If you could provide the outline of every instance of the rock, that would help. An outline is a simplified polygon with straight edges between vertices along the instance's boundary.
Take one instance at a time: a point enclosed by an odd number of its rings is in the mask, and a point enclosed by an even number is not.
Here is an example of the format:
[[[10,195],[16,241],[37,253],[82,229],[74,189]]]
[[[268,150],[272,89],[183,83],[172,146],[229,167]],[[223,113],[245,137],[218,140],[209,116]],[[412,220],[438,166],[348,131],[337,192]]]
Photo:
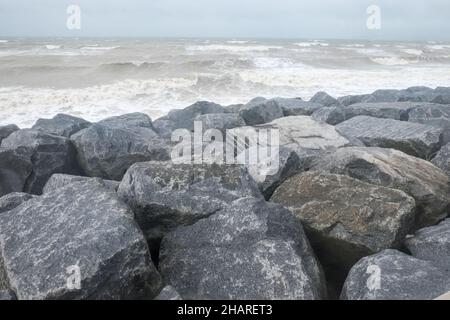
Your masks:
[[[443,170],[446,174],[450,176],[450,143],[448,143],[441,148],[437,154],[431,161],[434,165]]]
[[[20,130],[16,125],[7,125],[5,126],[0,126],[0,145],[2,141],[2,140],[6,138],[14,132]]]
[[[343,107],[346,121],[347,120],[357,116],[369,116],[377,118],[384,118],[389,119],[400,120],[404,121],[408,120],[408,115],[409,111],[413,109],[422,105],[421,103],[403,102],[394,102],[392,103],[358,103]]]
[[[398,93],[397,101],[401,101],[422,102],[428,102],[433,100],[434,98],[434,90],[430,88],[422,86],[418,86],[414,87],[411,87],[407,89],[403,90],[400,90],[399,95]]]
[[[45,184],[52,174],[57,173],[80,174],[81,171],[76,161],[75,150],[69,139],[59,136],[51,135],[44,132],[27,129],[23,129],[15,132],[2,141],[1,148],[4,149],[15,150],[19,153],[21,153],[32,162],[32,172],[27,178],[23,190],[14,190],[40,195]]]
[[[234,165],[220,165],[216,164],[208,165],[174,164],[170,162],[149,162],[135,164],[128,170],[119,187],[118,193],[121,199],[127,203],[133,210],[140,226],[147,238],[152,251],[157,250],[159,242],[163,235],[183,225],[189,225],[216,212],[229,204],[233,200],[247,196],[262,197],[256,183],[242,166]]]
[[[293,116],[310,115],[317,110],[323,107],[323,105],[318,103],[311,102],[307,102],[297,98],[290,99],[280,98],[275,98],[270,101],[273,101],[281,107],[283,111],[285,117],[289,116]]]
[[[434,91],[434,96],[432,100],[430,102],[441,104],[450,104],[450,87],[437,87]]]
[[[152,263],[145,239],[134,220],[132,211],[117,198],[116,194],[95,181],[73,183],[60,190],[31,199],[7,214],[0,215],[0,252],[4,262],[0,269],[6,276],[6,281],[19,300],[52,299],[124,299],[153,298],[161,289],[161,278]]]
[[[254,99],[247,104],[243,107],[241,109],[239,113],[241,117],[245,120],[246,124],[250,126],[255,125],[267,123],[272,121],[278,118],[282,118],[284,115],[283,109],[280,106],[275,100],[256,100]]]
[[[51,119],[38,119],[34,126],[31,128],[34,130],[39,130],[44,132],[48,134],[66,137],[68,138],[72,135],[90,126],[91,123],[83,119],[76,117],[64,114],[58,114]]]
[[[175,126],[176,126],[174,121],[161,119],[156,119],[153,123],[154,130],[163,138],[167,139],[171,139],[172,132],[176,129]]]
[[[240,109],[245,105],[243,104],[233,104],[235,105],[230,105],[225,107],[226,110],[224,111],[227,113],[239,113]]]
[[[339,108],[341,105],[341,103],[336,99],[325,92],[322,91],[317,93],[310,99],[310,102],[320,104],[326,107],[338,106]]]
[[[312,119],[317,121],[327,123],[331,125],[335,125],[344,121],[345,121],[345,113],[342,107],[326,107],[318,109],[311,116]]]
[[[381,90],[377,90],[370,95],[370,98],[371,102],[381,103],[390,102],[397,102],[401,94],[400,90],[392,89],[379,89]]]
[[[371,97],[370,96],[369,94],[365,94],[363,95],[351,95],[340,97],[337,99],[342,105],[347,106],[358,103],[362,103],[362,102],[367,100]]]
[[[153,160],[170,160],[170,145],[151,129],[144,126],[131,126],[128,120],[121,125],[117,120],[113,121],[105,121],[95,124],[90,127],[79,132],[70,137],[76,148],[78,161],[88,176],[101,178],[111,180],[121,180],[127,169],[134,163]]]
[[[357,139],[369,147],[374,147],[391,148],[402,151],[413,156],[425,159],[429,159],[439,150],[443,136],[443,130],[435,127],[414,123],[389,119],[383,119],[365,116],[358,116],[341,123],[336,126],[336,130],[341,134],[346,137]]]
[[[12,192],[22,192],[28,178],[32,171],[33,166],[30,159],[27,155],[22,153],[17,150],[4,150],[0,148],[0,197],[4,195],[8,194]]]
[[[193,130],[193,123],[194,119],[201,115],[219,113],[226,113],[226,108],[214,103],[205,101],[200,101],[184,109],[180,110],[174,110],[170,111],[168,115],[164,117],[160,118],[160,120],[168,120],[172,121],[172,130],[179,129],[184,129]]]
[[[76,182],[89,181],[95,180],[97,183],[102,184],[106,188],[112,191],[117,192],[120,182],[116,181],[109,180],[105,180],[98,178],[91,178],[87,177],[70,175],[62,174],[53,174],[47,182],[43,189],[43,193],[49,193],[57,191],[62,188],[68,185]]]
[[[327,280],[338,281],[342,285],[349,270],[361,258],[388,248],[400,248],[406,236],[414,225],[415,211],[415,200],[401,191],[369,184],[356,179],[345,176],[318,172],[309,172],[294,176],[283,183],[277,188],[270,201],[281,204],[292,211],[301,221],[316,253],[327,274]]]
[[[320,267],[316,260],[302,229],[301,225],[288,210],[279,205],[268,203],[261,199],[245,198],[235,201],[217,213],[188,227],[181,227],[164,237],[161,245],[160,260],[160,268],[162,277],[175,288],[185,300],[205,299],[234,300],[263,300],[284,299],[310,300],[324,298],[324,285]]]
[[[431,125],[442,128],[450,129],[450,106],[448,105],[435,104],[431,103],[427,103],[420,106],[418,106],[410,110],[408,114],[408,121],[422,124]]]
[[[182,299],[178,292],[173,287],[169,285],[169,286],[164,287],[160,293],[154,300],[166,300],[164,301],[173,300],[182,300]]]
[[[311,167],[311,171],[323,171],[338,174],[343,174],[373,184],[401,190],[413,197],[416,202],[416,228],[419,228],[436,224],[447,216],[450,202],[449,193],[449,178],[438,168],[427,161],[413,157],[399,151],[391,149],[350,147],[339,149],[331,153],[315,159]]]
[[[11,290],[0,290],[0,301],[9,301],[16,300],[16,298],[14,294]]]
[[[136,112],[108,118],[97,123],[110,126],[117,127],[139,127],[153,129],[152,120],[148,115],[142,113]]]
[[[198,121],[202,123],[202,127],[204,131],[211,129],[215,129],[220,130],[223,134],[229,129],[245,126],[245,122],[243,118],[239,114],[233,113],[228,113],[224,114],[207,114],[196,117],[194,121]]]
[[[369,257],[364,258],[355,265],[350,272],[343,289],[341,299],[348,300],[431,300],[450,290],[450,283],[447,275],[437,268],[433,266],[428,262],[417,259],[395,250],[387,250]]]
[[[23,203],[33,198],[33,195],[27,194],[28,193],[13,192],[15,193],[10,193],[0,198],[0,214],[11,210],[19,206]]]
[[[440,223],[439,225],[426,228],[420,230],[411,238],[407,239],[406,246],[415,258],[422,260],[430,261],[434,265],[450,275],[450,218]]]

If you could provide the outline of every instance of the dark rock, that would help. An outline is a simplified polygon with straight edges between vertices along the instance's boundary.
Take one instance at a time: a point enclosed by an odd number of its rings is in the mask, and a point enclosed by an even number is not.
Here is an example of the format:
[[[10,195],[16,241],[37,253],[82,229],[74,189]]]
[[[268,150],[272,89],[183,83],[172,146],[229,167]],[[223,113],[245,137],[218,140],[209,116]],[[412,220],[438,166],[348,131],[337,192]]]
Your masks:
[[[402,151],[410,155],[425,159],[430,159],[440,148],[443,135],[443,129],[421,124],[389,119],[384,119],[365,116],[358,116],[341,123],[336,126],[336,130],[345,137],[357,139],[369,147],[374,147],[391,148]]]
[[[404,102],[393,102],[391,103],[358,103],[343,107],[346,121],[347,120],[357,116],[369,116],[377,118],[384,118],[398,120],[408,120],[408,115],[409,111],[415,108],[424,105],[420,103]]]
[[[430,102],[441,104],[450,104],[450,87],[437,87],[434,91],[434,97]]]
[[[229,129],[245,126],[245,122],[243,118],[238,114],[234,113],[227,113],[225,114],[207,114],[196,117],[194,121],[198,121],[202,123],[203,132],[210,129],[216,129],[224,133]]]
[[[39,130],[49,134],[66,137],[68,138],[72,135],[90,126],[91,123],[83,119],[76,117],[64,114],[58,114],[51,119],[39,119],[32,128],[34,130]]]
[[[317,120],[315,121],[327,123],[331,125],[335,125],[344,121],[345,121],[345,113],[343,108],[341,107],[325,107],[317,110],[311,115],[312,119]]]
[[[182,300],[181,296],[178,293],[171,285],[164,287],[160,293],[154,300],[166,300],[164,301],[173,300]]]
[[[233,202],[227,207],[210,217],[199,221],[192,226],[182,227],[164,237],[161,245],[160,260],[160,268],[163,278],[177,290],[184,299],[235,299],[256,300],[289,299],[308,300],[324,298],[324,285],[320,267],[315,258],[299,221],[286,209],[279,205],[268,203],[261,199],[245,198]]]
[[[75,150],[69,139],[59,136],[51,135],[44,132],[27,129],[23,129],[15,132],[1,142],[1,149],[16,150],[17,153],[21,153],[31,161],[32,165],[32,172],[27,178],[23,190],[14,190],[40,195],[45,184],[52,174],[57,173],[79,174],[81,173],[76,160]]]
[[[90,181],[94,180],[98,183],[103,185],[106,188],[112,191],[117,192],[120,182],[116,181],[108,180],[104,180],[100,178],[94,178],[79,176],[70,175],[62,174],[53,174],[50,178],[45,185],[43,189],[43,194],[47,193],[54,192],[70,184],[77,182]]]
[[[247,196],[262,197],[256,183],[242,166],[234,165],[210,165],[174,164],[170,162],[149,162],[135,164],[128,170],[119,187],[118,194],[133,210],[140,226],[149,241],[152,250],[157,249],[159,241],[163,235],[183,225],[189,225],[216,212],[229,204],[233,200]]]
[[[343,289],[341,299],[348,300],[430,300],[436,298],[450,290],[450,283],[448,276],[428,262],[417,259],[395,250],[387,250],[372,256],[364,258],[355,265],[350,272]]]
[[[16,125],[7,125],[5,126],[0,126],[0,145],[2,141],[2,140],[6,138],[14,132],[20,130]]]
[[[108,118],[97,123],[110,126],[117,127],[139,127],[153,129],[152,120],[148,115],[142,113],[136,112]]]
[[[174,121],[170,120],[158,119],[153,122],[153,124],[154,130],[163,138],[167,139],[171,139],[172,132],[177,129]]]
[[[32,171],[33,166],[28,156],[16,150],[4,150],[0,148],[0,197],[4,195],[8,194],[12,192],[22,192],[26,183],[27,179],[30,175]]]
[[[349,270],[361,258],[388,248],[400,248],[406,236],[414,225],[415,211],[415,200],[402,191],[369,184],[347,176],[315,172],[310,172],[293,176],[278,187],[270,200],[278,203],[289,209],[301,220],[310,241],[320,261],[327,273],[327,279],[337,281],[342,285]]]
[[[323,107],[323,105],[318,103],[310,102],[303,101],[302,99],[294,98],[289,99],[281,98],[275,98],[269,101],[273,101],[281,107],[283,111],[284,117],[290,116],[294,116],[311,115],[315,111]]]
[[[317,92],[310,100],[310,102],[317,103],[322,105],[326,107],[338,106],[339,108],[341,105],[341,103],[336,99],[325,92]]]
[[[443,170],[446,174],[450,176],[450,143],[442,147],[437,154],[432,160],[431,162],[436,166]]]
[[[241,117],[245,120],[246,124],[250,126],[255,125],[267,123],[284,116],[283,108],[274,100],[269,100],[258,98],[256,98],[241,108],[239,113]]]
[[[0,301],[9,301],[16,300],[15,294],[10,290],[0,290]]]
[[[450,218],[440,223],[439,225],[426,228],[419,230],[414,236],[406,241],[406,246],[415,258],[422,260],[430,261],[434,265],[438,267],[448,274],[450,275]]]
[[[410,110],[408,114],[408,121],[418,123],[435,126],[448,129],[450,126],[450,105],[435,104],[431,103],[426,103]]]
[[[23,203],[33,198],[34,196],[30,194],[17,192],[13,192],[15,193],[10,193],[0,198],[0,213],[3,213],[11,210],[14,209],[19,206]]]
[[[338,149],[334,152],[315,159],[310,169],[314,171],[324,171],[337,174],[343,174],[373,184],[401,190],[413,197],[416,202],[416,228],[433,225],[446,218],[449,210],[450,201],[449,195],[449,179],[445,173],[427,161],[413,157],[399,151],[391,149],[350,147]]]
[[[18,300],[33,299],[120,299],[153,298],[161,289],[161,278],[152,263],[145,239],[134,220],[132,211],[117,198],[116,194],[95,181],[72,183],[54,192],[31,199],[7,214],[0,215],[0,251],[3,261],[0,272],[5,275],[4,282],[16,293]]]
[[[347,106],[358,103],[362,103],[364,101],[368,100],[368,99],[370,96],[370,94],[365,94],[363,95],[351,95],[340,97],[337,99],[342,105]]]

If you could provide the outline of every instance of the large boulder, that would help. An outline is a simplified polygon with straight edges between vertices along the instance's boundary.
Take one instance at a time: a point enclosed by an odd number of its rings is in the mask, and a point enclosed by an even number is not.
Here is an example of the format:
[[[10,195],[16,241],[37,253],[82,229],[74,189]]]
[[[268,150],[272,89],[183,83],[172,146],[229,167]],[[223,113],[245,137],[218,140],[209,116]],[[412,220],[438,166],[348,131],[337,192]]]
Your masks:
[[[152,263],[145,238],[134,220],[132,210],[118,199],[116,194],[95,181],[73,183],[57,191],[31,199],[8,213],[0,215],[0,251],[2,259],[0,274],[4,275],[0,282],[6,283],[8,288],[14,291],[18,299],[120,299],[153,298],[161,288],[161,278]]]
[[[406,236],[414,225],[415,211],[415,200],[401,191],[369,184],[347,176],[317,172],[309,172],[293,176],[278,187],[272,197],[271,201],[281,204],[292,211],[302,222],[309,239],[322,264],[327,272],[328,280],[333,280],[342,283],[351,267],[361,258],[388,248],[400,248]]]
[[[14,294],[11,290],[4,290],[0,289],[0,301],[11,301],[16,300],[16,298]]]
[[[344,96],[337,98],[338,102],[342,105],[347,106],[358,103],[361,103],[366,101],[369,100],[370,96],[370,94],[364,94],[362,95],[350,95]]]
[[[27,154],[23,154],[20,150],[5,150],[0,148],[0,197],[4,195],[8,194],[12,192],[19,192],[23,191],[28,178],[32,172],[33,166],[30,158]]]
[[[430,102],[441,104],[450,104],[450,87],[437,87],[434,91],[434,96],[432,100]]]
[[[194,121],[198,121],[202,123],[202,127],[204,131],[211,129],[215,129],[220,131],[225,134],[226,130],[244,126],[246,124],[244,120],[239,114],[233,113],[224,113],[222,114],[209,114],[201,115],[195,118]]]
[[[161,300],[165,301],[174,300],[182,300],[181,296],[179,294],[176,290],[176,289],[169,285],[163,288],[158,296],[153,299],[156,300]]]
[[[327,123],[331,125],[335,125],[344,121],[345,121],[345,113],[343,108],[341,107],[324,107],[315,111],[311,116],[311,118],[319,122],[322,122]]]
[[[31,128],[34,130],[39,130],[49,134],[60,136],[69,137],[77,132],[90,126],[91,123],[81,118],[76,117],[64,114],[58,114],[51,119],[38,119],[34,126]]]
[[[310,100],[310,102],[320,104],[326,107],[330,107],[335,106],[339,107],[342,106],[340,102],[335,98],[331,96],[325,92],[321,91],[322,92],[317,92]]]
[[[53,174],[49,179],[45,185],[43,189],[43,194],[47,193],[54,192],[68,185],[76,182],[85,181],[90,181],[94,180],[103,185],[108,189],[116,192],[119,186],[120,182],[111,180],[104,180],[100,178],[93,178],[81,176],[77,176],[64,174]]]
[[[431,125],[447,129],[450,128],[450,105],[435,104],[431,103],[427,103],[420,106],[418,106],[410,110],[408,114],[408,121],[418,123],[424,124]]]
[[[170,146],[167,141],[163,139],[154,131],[148,126],[151,126],[151,121],[146,121],[146,118],[138,117],[138,120],[134,117],[125,119],[117,118],[102,121],[91,126],[70,137],[76,148],[78,161],[88,176],[94,177],[98,177],[110,180],[121,180],[127,169],[134,163],[153,160],[170,160]]]
[[[425,260],[429,261],[450,275],[450,219],[447,219],[439,224],[439,225],[426,228],[420,230],[411,238],[407,239],[406,244],[407,247],[414,257],[421,260]]]
[[[450,142],[442,147],[436,155],[431,161],[433,164],[443,170],[446,174],[450,176]]]
[[[365,116],[358,116],[341,123],[336,126],[336,130],[344,136],[350,138],[357,139],[369,147],[377,147],[397,149],[413,156],[425,159],[429,159],[439,150],[443,136],[443,130],[432,126],[389,119],[383,119]]]
[[[410,110],[417,107],[422,105],[421,103],[403,102],[379,103],[358,103],[345,106],[343,108],[346,120],[350,119],[357,116],[369,116],[377,118],[384,118],[398,120],[408,120],[408,114]]]
[[[6,125],[4,126],[0,126],[0,145],[2,141],[2,140],[6,138],[14,132],[20,130],[18,129],[20,128],[15,125]]]
[[[30,194],[18,192],[14,192],[6,195],[0,198],[0,214],[11,210],[19,206],[23,203],[33,198],[34,196]]]
[[[117,127],[141,127],[146,128],[153,129],[152,121],[150,117],[143,113],[136,112],[136,113],[123,114],[123,115],[111,117],[105,119],[97,123],[104,125],[107,125]]]
[[[1,148],[8,150],[14,150],[18,153],[22,153],[32,164],[32,172],[27,178],[23,191],[35,194],[41,194],[45,184],[52,174],[57,173],[80,174],[81,171],[76,161],[76,153],[71,141],[67,138],[53,135],[40,131],[24,129],[15,132],[2,141]]]
[[[310,169],[314,171],[324,171],[337,174],[343,174],[370,183],[404,191],[415,199],[417,208],[416,217],[416,228],[434,225],[447,217],[450,203],[449,192],[449,179],[446,174],[429,162],[392,149],[351,147],[338,149],[334,152],[315,159]]]
[[[163,235],[183,225],[189,225],[216,212],[229,204],[233,200],[247,196],[262,197],[257,185],[243,166],[233,165],[204,164],[200,165],[182,164],[174,164],[170,162],[148,162],[134,164],[126,173],[119,187],[118,194],[135,212],[137,221],[149,241],[152,251],[157,250],[159,242]]]
[[[323,105],[319,103],[302,101],[304,100],[297,98],[275,98],[270,100],[276,103],[282,108],[284,116],[292,116],[311,115],[315,111],[323,107]]]
[[[436,298],[450,290],[450,282],[448,276],[429,262],[417,259],[395,250],[386,250],[375,255],[364,258],[355,265],[350,272],[346,281],[341,295],[341,299],[348,300],[430,300]]]
[[[316,260],[300,223],[288,210],[279,205],[268,203],[261,199],[243,198],[234,202],[209,218],[200,220],[192,226],[182,227],[164,237],[161,246],[159,267],[164,280],[175,288],[184,299],[243,299],[248,300],[285,299],[308,300],[325,298],[324,285],[320,267]]]
[[[241,108],[239,113],[241,117],[245,120],[246,124],[250,126],[267,123],[284,116],[283,108],[274,100],[268,100],[261,98],[255,98]]]

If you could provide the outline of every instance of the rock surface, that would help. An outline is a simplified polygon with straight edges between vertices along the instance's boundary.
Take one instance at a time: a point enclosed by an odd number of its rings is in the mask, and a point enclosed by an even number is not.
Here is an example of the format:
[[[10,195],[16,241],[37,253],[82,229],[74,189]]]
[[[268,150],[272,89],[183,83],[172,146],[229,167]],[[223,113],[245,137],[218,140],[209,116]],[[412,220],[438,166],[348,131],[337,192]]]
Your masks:
[[[233,200],[248,196],[257,197],[262,197],[257,185],[244,167],[236,165],[206,165],[174,164],[170,162],[148,162],[135,164],[128,170],[119,187],[118,193],[121,199],[127,203],[133,210],[140,226],[147,238],[152,250],[157,249],[159,241],[163,235],[183,225],[189,225],[216,212],[229,204]]]
[[[141,113],[137,112],[135,113],[131,113],[118,116],[110,117],[98,122],[99,124],[111,126],[116,127],[139,127],[153,129],[152,120],[148,115]]]
[[[90,127],[91,123],[83,119],[76,117],[64,114],[58,114],[51,119],[38,119],[34,126],[31,128],[34,130],[39,130],[44,132],[48,134],[67,137],[67,138],[83,129]]]
[[[310,102],[320,104],[326,107],[338,106],[338,107],[342,106],[340,102],[335,98],[331,96],[325,92],[322,91],[317,93],[310,99]]]
[[[2,141],[2,140],[6,138],[14,132],[20,130],[18,126],[14,125],[7,125],[3,126],[0,126],[0,145]]]
[[[448,175],[450,176],[450,142],[442,147],[436,155],[431,161],[434,165],[438,167],[442,170]]]
[[[22,192],[26,183],[27,179],[31,173],[33,165],[32,164],[29,157],[25,154],[17,151],[19,150],[4,150],[0,148],[0,197],[4,195],[8,194],[12,192]]]
[[[184,299],[248,299],[252,300],[279,299],[292,299],[307,300],[324,298],[323,279],[320,269],[302,229],[301,225],[289,211],[281,206],[268,203],[261,199],[245,198],[233,202],[226,208],[206,219],[201,220],[189,227],[182,227],[164,237],[161,247],[160,260],[160,268],[163,279],[176,288]]]
[[[347,273],[354,264],[363,257],[367,256],[388,248],[400,248],[406,236],[414,225],[415,211],[415,200],[401,191],[369,184],[347,176],[315,172],[310,172],[297,175],[287,180],[277,188],[271,200],[284,206],[289,209],[301,220],[312,245],[327,273],[328,279],[343,282]]]
[[[387,250],[369,257],[364,258],[355,265],[350,272],[343,289],[341,298],[347,300],[429,300],[434,299],[450,290],[450,282],[448,276],[428,262],[417,259],[395,250]]]
[[[31,199],[7,214],[0,214],[0,252],[3,259],[2,271],[5,276],[1,281],[14,291],[18,299],[116,299],[153,298],[161,289],[161,279],[152,263],[145,239],[134,220],[132,211],[117,198],[116,194],[95,181],[88,181],[71,184],[55,192]]]
[[[43,194],[48,193],[55,192],[64,187],[68,185],[76,182],[91,181],[95,180],[97,183],[102,184],[106,188],[112,191],[117,192],[120,182],[116,181],[108,180],[104,180],[100,178],[94,178],[79,176],[70,175],[62,174],[53,174],[47,182],[43,189]]]
[[[245,122],[243,118],[239,114],[233,113],[227,113],[225,114],[207,114],[198,116],[194,120],[202,123],[202,127],[204,131],[211,129],[216,129],[224,133],[225,133],[227,129],[233,129],[233,128],[245,126]]]
[[[11,290],[0,290],[0,301],[9,301],[16,300],[16,298],[14,294]]]
[[[241,108],[239,113],[241,117],[245,120],[246,124],[250,126],[267,123],[272,121],[278,118],[283,118],[284,114],[283,110],[276,101],[272,100],[268,100],[259,98],[255,98],[247,104]]]
[[[23,190],[14,190],[17,191],[23,191],[40,195],[45,184],[52,174],[57,173],[79,174],[80,170],[76,161],[75,150],[69,139],[62,137],[48,134],[44,132],[27,129],[23,129],[15,132],[1,142],[1,149],[14,150],[18,153],[22,153],[32,164],[32,172],[27,178]]]
[[[348,106],[343,107],[346,121],[347,120],[357,116],[369,116],[377,118],[384,118],[388,119],[401,120],[405,121],[408,120],[408,115],[409,111],[413,109],[422,105],[421,103],[403,102],[377,103],[362,103],[352,104]]]
[[[182,299],[178,292],[173,287],[169,285],[169,286],[164,287],[160,293],[154,300],[166,300],[164,301],[171,300],[182,300]]]
[[[343,108],[341,107],[325,107],[317,110],[311,115],[311,118],[319,122],[323,122],[327,123],[331,125],[335,125],[344,121],[345,121],[345,113]]]
[[[15,193],[10,193],[0,198],[0,214],[11,210],[21,205],[22,203],[27,201],[33,198],[33,195],[27,194],[28,193],[13,192]]]
[[[311,167],[311,171],[324,171],[337,174],[343,174],[370,183],[404,191],[415,199],[417,208],[416,217],[416,228],[419,228],[436,224],[447,217],[450,203],[449,192],[449,178],[441,170],[425,160],[413,157],[393,149],[351,147],[349,148],[342,148],[315,160]]]
[[[418,123],[426,124],[448,129],[450,126],[450,106],[446,105],[438,104],[428,103],[414,108],[409,111],[408,116],[408,121]]]

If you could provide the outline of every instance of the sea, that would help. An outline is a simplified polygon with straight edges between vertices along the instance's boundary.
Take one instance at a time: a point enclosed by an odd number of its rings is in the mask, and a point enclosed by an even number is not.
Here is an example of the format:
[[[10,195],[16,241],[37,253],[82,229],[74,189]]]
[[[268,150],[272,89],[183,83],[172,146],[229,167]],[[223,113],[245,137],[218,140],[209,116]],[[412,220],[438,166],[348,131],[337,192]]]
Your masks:
[[[344,95],[370,93],[378,89],[402,89],[412,86],[450,86],[450,43],[436,42],[372,42],[351,40],[247,39],[144,39],[54,38],[50,39],[24,38],[0,38],[0,125],[15,123],[23,128],[30,127],[39,118],[50,118],[60,112],[95,121],[108,117],[133,112],[143,112],[155,119],[164,115],[172,109],[179,109],[201,100],[206,100],[225,105],[245,103],[255,97],[298,97],[309,100],[317,91],[324,91],[336,97]]]

